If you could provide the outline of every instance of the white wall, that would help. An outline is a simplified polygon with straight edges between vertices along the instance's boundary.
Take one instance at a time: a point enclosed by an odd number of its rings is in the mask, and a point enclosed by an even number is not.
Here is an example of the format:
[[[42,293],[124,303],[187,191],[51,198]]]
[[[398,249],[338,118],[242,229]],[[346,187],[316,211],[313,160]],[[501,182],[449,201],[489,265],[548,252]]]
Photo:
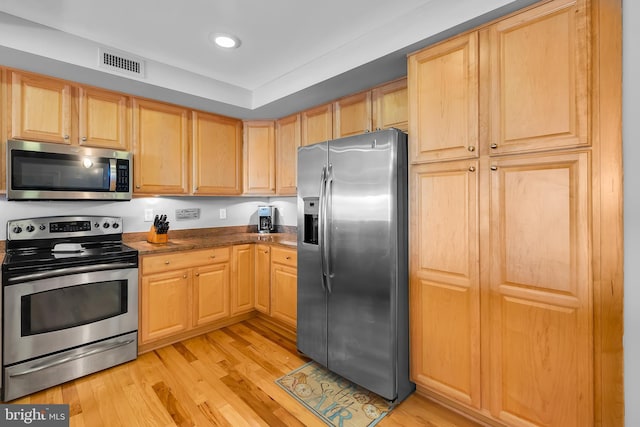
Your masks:
[[[640,38],[640,3],[636,0],[623,0],[623,131],[624,191],[624,328],[624,362],[626,427],[640,426],[640,408],[638,404],[640,396],[640,230],[640,174],[640,120],[640,50],[636,44]]]
[[[265,198],[231,197],[151,197],[149,198],[136,198],[127,202],[73,201],[12,201],[0,200],[0,224],[6,224],[7,220],[45,216],[64,215],[102,215],[123,217],[124,232],[143,232],[148,230],[152,223],[143,221],[145,209],[153,209],[154,214],[166,214],[170,223],[170,229],[175,230],[179,229],[253,225],[257,225],[257,206],[267,204],[277,207],[275,222],[278,225],[296,226],[296,197]],[[175,209],[200,208],[200,220],[175,220]],[[0,228],[0,240],[6,240],[6,227]],[[227,219],[219,219],[220,208],[226,209]]]

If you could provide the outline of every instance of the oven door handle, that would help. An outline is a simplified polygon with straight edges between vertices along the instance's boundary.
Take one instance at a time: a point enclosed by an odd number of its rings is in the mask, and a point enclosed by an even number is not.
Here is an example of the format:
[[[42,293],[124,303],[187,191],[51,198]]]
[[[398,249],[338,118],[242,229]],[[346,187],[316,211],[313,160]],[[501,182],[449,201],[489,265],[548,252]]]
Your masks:
[[[10,285],[30,281],[76,274],[92,272],[118,269],[137,268],[136,263],[128,262],[120,262],[118,263],[111,263],[82,266],[64,268],[47,271],[17,275],[8,277],[7,280],[7,284]]]
[[[128,345],[136,341],[134,339],[129,339],[129,340],[106,344],[99,344],[89,347],[91,349],[82,353],[62,357],[58,359],[47,361],[43,363],[35,365],[28,369],[19,372],[13,373],[9,375],[10,378],[23,376],[44,370],[79,359]]]

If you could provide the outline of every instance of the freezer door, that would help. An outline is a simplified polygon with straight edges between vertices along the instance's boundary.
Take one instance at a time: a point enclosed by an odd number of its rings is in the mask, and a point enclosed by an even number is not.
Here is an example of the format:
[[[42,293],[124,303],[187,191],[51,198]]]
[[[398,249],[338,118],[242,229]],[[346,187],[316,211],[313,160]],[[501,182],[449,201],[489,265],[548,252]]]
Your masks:
[[[398,199],[397,142],[399,131],[389,130],[329,142],[329,155],[328,214],[330,218],[330,261],[329,265],[330,277],[328,299],[328,367],[340,375],[390,400],[397,397],[397,324],[396,311],[398,264],[398,203],[407,203]]]
[[[326,298],[323,282],[321,252],[322,244],[321,227],[322,213],[320,209],[323,174],[327,165],[327,143],[320,143],[298,149],[298,180],[297,211],[298,237],[297,241],[298,263],[297,318],[297,344],[298,350],[325,366],[327,365]]]

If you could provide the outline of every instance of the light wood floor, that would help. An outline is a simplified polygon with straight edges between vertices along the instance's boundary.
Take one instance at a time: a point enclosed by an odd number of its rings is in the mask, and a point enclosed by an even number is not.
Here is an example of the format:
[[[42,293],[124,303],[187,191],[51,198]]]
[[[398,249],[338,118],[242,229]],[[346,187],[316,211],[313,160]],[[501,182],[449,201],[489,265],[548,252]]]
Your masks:
[[[106,426],[273,426],[326,426],[273,381],[308,361],[297,353],[295,343],[258,317],[216,331],[141,355],[134,361],[16,400],[10,403],[41,403],[45,404],[66,403],[70,404],[70,425],[91,427]],[[477,425],[413,393],[381,421],[378,426],[420,426],[441,427]]]

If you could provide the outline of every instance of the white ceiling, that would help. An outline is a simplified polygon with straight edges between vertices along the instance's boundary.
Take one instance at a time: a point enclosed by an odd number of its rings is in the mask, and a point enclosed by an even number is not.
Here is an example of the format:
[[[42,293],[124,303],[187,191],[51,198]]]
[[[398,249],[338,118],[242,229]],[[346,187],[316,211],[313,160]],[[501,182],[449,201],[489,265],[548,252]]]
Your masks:
[[[108,47],[145,59],[146,73],[142,83],[249,111],[273,104],[281,107],[273,111],[282,111],[283,100],[291,101],[298,94],[295,102],[287,102],[294,108],[322,99],[318,95],[310,96],[308,90],[315,87],[325,90],[330,87],[344,94],[396,77],[406,72],[405,57],[407,50],[453,29],[461,30],[480,18],[486,20],[534,1],[520,0],[397,0],[325,0],[312,2],[296,0],[108,0],[1,0],[0,5],[0,45],[10,49],[10,53],[21,52],[97,71],[97,47]],[[210,43],[209,34],[217,32],[230,32],[241,39],[240,49],[223,50]]]

